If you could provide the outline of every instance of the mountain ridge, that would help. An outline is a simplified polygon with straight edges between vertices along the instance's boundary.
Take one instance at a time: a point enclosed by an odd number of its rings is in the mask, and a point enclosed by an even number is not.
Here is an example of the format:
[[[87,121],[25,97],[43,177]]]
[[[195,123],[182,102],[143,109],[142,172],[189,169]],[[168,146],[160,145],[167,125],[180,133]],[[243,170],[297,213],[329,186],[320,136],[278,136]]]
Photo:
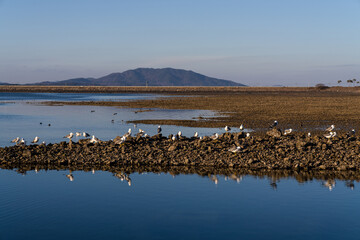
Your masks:
[[[245,86],[244,84],[238,83],[233,81],[209,77],[190,70],[177,69],[171,68],[139,68],[120,72],[112,73],[99,78],[74,78],[65,80],[49,82],[49,81],[35,83],[26,85],[62,86]]]

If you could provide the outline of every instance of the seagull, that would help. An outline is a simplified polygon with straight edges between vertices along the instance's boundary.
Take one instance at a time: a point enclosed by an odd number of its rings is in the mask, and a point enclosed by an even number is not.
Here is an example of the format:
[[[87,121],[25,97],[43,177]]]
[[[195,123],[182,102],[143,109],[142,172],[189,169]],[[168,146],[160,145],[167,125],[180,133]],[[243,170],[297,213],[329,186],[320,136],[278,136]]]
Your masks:
[[[176,140],[176,137],[174,136],[173,135],[171,139],[173,140],[171,141],[174,141]]]
[[[26,145],[26,142],[22,137],[20,141],[18,141],[16,145]]]
[[[350,131],[350,135],[355,135],[356,132],[355,129],[353,129]]]
[[[19,137],[16,138],[11,141],[12,143],[16,143],[21,139]]]
[[[332,125],[325,130],[325,131],[329,131],[328,132],[332,131],[335,127],[335,125]]]
[[[226,132],[230,131],[231,129],[231,128],[227,126],[224,128]]]
[[[309,131],[307,135],[309,137],[311,137],[311,133]]]
[[[181,137],[182,136],[182,132],[180,130],[177,135],[179,136],[177,137]]]
[[[241,149],[241,147],[239,146],[234,146],[229,149],[227,150],[234,153],[235,153],[240,151]]]
[[[273,128],[278,125],[278,121],[276,119],[273,124],[273,125],[270,126],[270,128]]]
[[[250,137],[250,133],[246,133],[246,137]]]
[[[239,128],[241,131],[245,128],[244,127],[242,123]]]
[[[215,133],[215,134],[210,137],[210,138],[214,140],[218,139],[219,136],[218,133]]]
[[[96,143],[100,141],[99,139],[94,136],[96,135],[92,135],[92,139],[91,137],[90,143]]]
[[[79,132],[76,132],[75,136],[76,134],[76,137],[83,135]]]
[[[145,131],[141,129],[139,129],[139,133],[145,133]]]
[[[195,138],[199,137],[198,136],[198,132],[195,132],[194,135]]]
[[[67,138],[71,139],[74,135],[71,131],[69,134],[63,137],[63,138]]]
[[[137,124],[134,124],[134,128],[137,128]]]
[[[83,137],[90,137],[90,134],[86,133],[88,132],[83,132]]]
[[[39,137],[37,135],[31,143],[37,143],[39,141]]]
[[[46,145],[46,142],[44,141],[39,145]]]
[[[157,131],[159,133],[161,133],[162,129],[160,125],[159,124]]]
[[[335,136],[336,134],[336,132],[331,132],[330,130],[330,132],[323,135],[325,138],[329,139]]]
[[[294,130],[290,128],[291,129],[285,129],[284,131],[284,135],[288,135],[289,134]]]

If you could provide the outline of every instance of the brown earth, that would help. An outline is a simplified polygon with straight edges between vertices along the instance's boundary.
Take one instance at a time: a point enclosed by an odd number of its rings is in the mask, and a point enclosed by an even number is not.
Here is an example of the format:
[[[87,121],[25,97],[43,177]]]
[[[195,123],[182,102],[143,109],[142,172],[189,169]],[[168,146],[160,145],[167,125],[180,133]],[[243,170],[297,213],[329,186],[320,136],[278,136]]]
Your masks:
[[[323,90],[316,88],[269,88],[261,87],[257,88],[239,87],[184,87],[180,88],[170,87],[153,87],[151,88],[139,87],[120,88],[129,91],[141,92],[148,91],[152,93],[175,94],[183,95],[180,97],[167,97],[148,100],[141,100],[121,102],[54,102],[48,104],[64,104],[126,107],[140,109],[140,111],[157,108],[166,109],[188,109],[211,110],[216,112],[216,117],[194,119],[190,120],[155,120],[151,119],[134,121],[132,122],[137,123],[188,126],[195,127],[223,127],[226,125],[238,128],[240,124],[244,124],[246,128],[251,128],[262,133],[271,125],[274,120],[278,120],[280,128],[292,128],[296,131],[321,131],[331,124],[335,124],[337,131],[348,131],[353,128],[360,129],[360,88],[356,87],[349,88],[337,87],[330,88]],[[120,91],[118,87],[113,90]]]

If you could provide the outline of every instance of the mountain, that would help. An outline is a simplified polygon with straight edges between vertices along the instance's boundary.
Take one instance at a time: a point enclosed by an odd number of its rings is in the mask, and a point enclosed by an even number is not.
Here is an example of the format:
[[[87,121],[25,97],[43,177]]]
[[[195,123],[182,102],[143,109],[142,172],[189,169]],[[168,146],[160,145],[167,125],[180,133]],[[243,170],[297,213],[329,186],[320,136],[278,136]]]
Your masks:
[[[245,85],[231,81],[208,77],[204,75],[190,71],[180,69],[166,68],[159,69],[147,68],[137,68],[139,69],[130,70],[120,73],[113,73],[96,79],[94,78],[76,78],[67,80],[52,82],[43,82],[32,84],[33,85],[58,85],[81,86],[157,86],[245,86]]]

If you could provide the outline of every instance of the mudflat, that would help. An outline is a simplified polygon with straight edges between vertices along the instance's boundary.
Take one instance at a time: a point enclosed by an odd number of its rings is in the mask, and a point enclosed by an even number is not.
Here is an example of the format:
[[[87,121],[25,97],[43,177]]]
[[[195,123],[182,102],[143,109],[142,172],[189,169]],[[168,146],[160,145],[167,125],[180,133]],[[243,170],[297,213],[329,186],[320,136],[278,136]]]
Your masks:
[[[211,110],[216,112],[216,116],[187,120],[148,119],[132,121],[136,123],[188,126],[195,127],[223,127],[227,125],[233,127],[239,127],[241,123],[247,128],[251,128],[260,132],[265,132],[275,119],[279,121],[279,129],[292,128],[296,131],[304,132],[308,131],[320,132],[331,124],[335,124],[337,131],[347,131],[360,128],[360,87],[333,87],[329,88],[303,87],[91,87],[61,86],[57,87],[29,86],[1,86],[0,91],[15,92],[21,91],[34,92],[78,92],[131,93],[154,93],[174,96],[147,100],[140,100],[121,102],[54,102],[50,104],[92,105],[126,107],[144,110],[160,108],[165,109],[188,109]]]

